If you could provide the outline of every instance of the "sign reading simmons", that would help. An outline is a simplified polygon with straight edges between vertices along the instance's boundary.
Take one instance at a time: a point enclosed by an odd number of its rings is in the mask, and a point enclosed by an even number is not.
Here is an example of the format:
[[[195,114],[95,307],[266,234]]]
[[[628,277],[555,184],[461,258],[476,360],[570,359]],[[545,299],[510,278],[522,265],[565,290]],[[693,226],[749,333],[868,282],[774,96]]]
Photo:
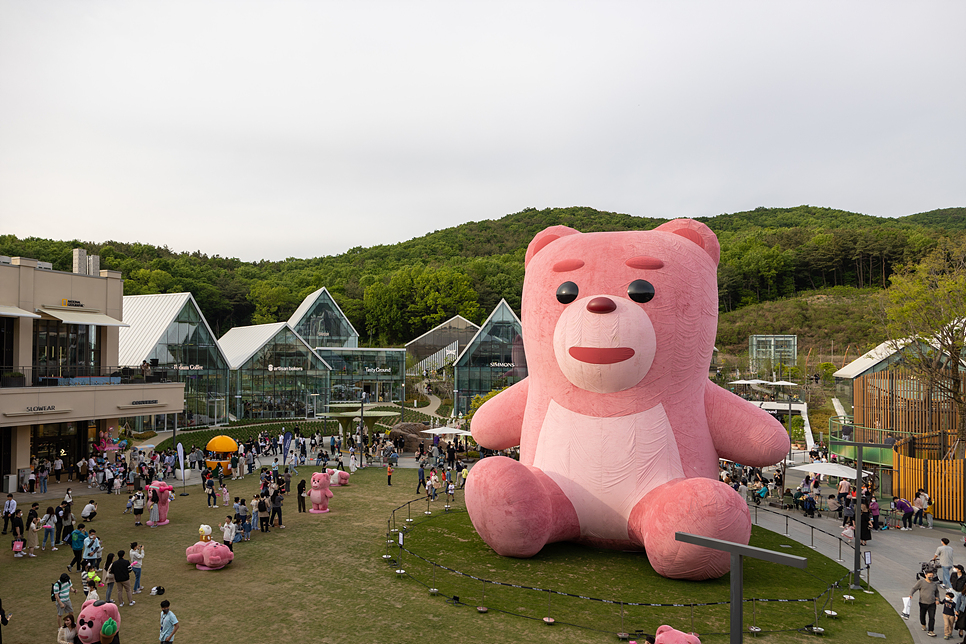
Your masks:
[[[267,368],[269,372],[303,371],[305,369],[300,366],[274,366],[270,363]]]
[[[494,361],[489,364],[490,367],[495,368],[513,368],[516,366],[515,363],[509,362],[498,362]]]

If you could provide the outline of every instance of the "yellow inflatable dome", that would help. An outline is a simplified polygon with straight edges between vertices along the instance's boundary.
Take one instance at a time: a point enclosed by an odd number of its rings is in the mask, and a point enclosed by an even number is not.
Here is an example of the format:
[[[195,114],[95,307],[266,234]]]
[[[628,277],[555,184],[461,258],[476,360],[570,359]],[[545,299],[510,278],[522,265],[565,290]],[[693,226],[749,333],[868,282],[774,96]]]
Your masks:
[[[228,436],[222,435],[213,438],[209,441],[206,447],[207,451],[222,453],[237,451],[238,446],[235,440]]]

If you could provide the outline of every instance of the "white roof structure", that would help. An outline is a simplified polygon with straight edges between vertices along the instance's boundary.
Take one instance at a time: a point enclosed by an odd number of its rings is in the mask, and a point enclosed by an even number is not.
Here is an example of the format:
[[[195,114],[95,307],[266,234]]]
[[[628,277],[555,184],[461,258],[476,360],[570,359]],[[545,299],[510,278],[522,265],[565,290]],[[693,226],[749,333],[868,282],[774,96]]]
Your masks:
[[[873,368],[897,352],[897,348],[900,348],[908,343],[908,341],[901,341],[898,347],[894,341],[890,340],[882,343],[873,349],[854,360],[837,371],[832,375],[836,378],[854,379]]]
[[[331,300],[337,310],[351,330],[354,335],[359,335],[332,295],[327,291],[326,287],[322,287],[306,296],[298,307],[288,320],[288,324],[294,329],[302,319],[312,308],[322,293],[325,292]]]
[[[192,304],[198,313],[200,319],[217,347],[218,343],[204,316],[190,292],[128,296],[123,297],[123,320],[127,327],[121,327],[119,331],[119,366],[136,366],[146,359],[165,333],[169,326],[177,317],[188,302]]]
[[[291,328],[287,322],[277,322],[275,323],[232,328],[223,336],[218,341],[231,369],[236,370],[242,366],[260,349],[280,331],[287,327],[304,347],[330,370],[330,365],[315,352],[302,337]]]
[[[408,347],[408,346],[417,342],[421,339],[431,334],[439,329],[448,325],[455,320],[461,320],[471,327],[478,331],[480,327],[460,315],[456,315],[443,322],[422,334],[416,338],[406,343],[404,346]]]

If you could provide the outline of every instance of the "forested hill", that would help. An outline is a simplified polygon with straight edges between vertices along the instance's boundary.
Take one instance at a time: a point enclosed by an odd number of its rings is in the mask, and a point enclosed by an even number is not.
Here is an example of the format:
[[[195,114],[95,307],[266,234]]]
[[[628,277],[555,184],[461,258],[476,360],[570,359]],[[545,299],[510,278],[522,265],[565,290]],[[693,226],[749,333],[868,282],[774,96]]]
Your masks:
[[[537,232],[551,225],[566,225],[583,232],[651,229],[668,219],[645,218],[578,207],[536,210],[529,208],[497,220],[473,222],[435,232],[399,244],[353,248],[340,255],[306,259],[291,258],[277,262],[248,262],[196,252],[180,252],[143,243],[66,241],[0,235],[0,255],[25,256],[51,262],[56,270],[71,270],[71,248],[80,247],[101,256],[101,267],[123,272],[126,294],[191,291],[219,337],[232,326],[286,320],[307,293],[326,285],[358,330],[374,344],[402,344],[457,313],[480,323],[502,297],[518,310],[523,276],[523,258],[527,244]],[[842,286],[864,288],[884,286],[895,265],[918,261],[942,235],[966,236],[966,208],[949,208],[892,219],[811,206],[771,208],[699,218],[717,233],[723,247],[718,282],[723,313],[825,287]]]

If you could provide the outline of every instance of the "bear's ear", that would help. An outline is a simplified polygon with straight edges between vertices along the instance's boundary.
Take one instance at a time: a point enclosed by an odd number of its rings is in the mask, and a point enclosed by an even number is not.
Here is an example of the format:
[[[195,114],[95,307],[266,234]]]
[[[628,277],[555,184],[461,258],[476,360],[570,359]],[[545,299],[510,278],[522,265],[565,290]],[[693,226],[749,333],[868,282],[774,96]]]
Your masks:
[[[559,225],[549,227],[537,234],[528,246],[525,258],[525,266],[528,265],[532,258],[547,245],[559,238],[580,233],[578,231],[566,226]]]
[[[720,246],[716,236],[705,224],[691,219],[676,219],[658,226],[655,230],[670,232],[686,238],[703,248],[717,266],[720,258]]]

